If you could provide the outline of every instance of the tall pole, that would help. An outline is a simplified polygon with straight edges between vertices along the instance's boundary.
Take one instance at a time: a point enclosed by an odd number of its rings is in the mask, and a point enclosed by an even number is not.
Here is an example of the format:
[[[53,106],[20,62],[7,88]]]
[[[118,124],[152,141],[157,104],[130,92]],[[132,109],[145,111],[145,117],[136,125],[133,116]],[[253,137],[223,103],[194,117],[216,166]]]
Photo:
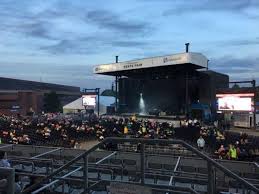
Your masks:
[[[145,146],[144,142],[141,142],[140,149],[140,155],[141,169],[140,168],[141,172],[141,185],[144,185],[145,183]]]
[[[97,106],[98,116],[99,118],[100,110],[100,88],[96,88],[98,97],[98,102]]]
[[[115,111],[117,114],[118,106],[118,77],[116,74],[115,81]],[[118,63],[118,56],[116,56],[116,63]]]
[[[254,104],[253,119],[254,123],[253,121],[254,125],[254,129],[256,130],[256,81],[254,80],[252,80],[253,89],[254,93],[254,99],[253,97]]]
[[[189,51],[189,47],[190,43],[185,43],[186,48],[185,46],[186,49],[186,53],[190,52]]]
[[[188,70],[186,73],[186,77],[185,80],[186,78],[185,82],[186,81],[185,85],[186,83],[185,90],[186,88],[185,95],[185,114],[187,119],[188,112],[189,100],[189,96],[188,91],[189,93],[188,88]]]

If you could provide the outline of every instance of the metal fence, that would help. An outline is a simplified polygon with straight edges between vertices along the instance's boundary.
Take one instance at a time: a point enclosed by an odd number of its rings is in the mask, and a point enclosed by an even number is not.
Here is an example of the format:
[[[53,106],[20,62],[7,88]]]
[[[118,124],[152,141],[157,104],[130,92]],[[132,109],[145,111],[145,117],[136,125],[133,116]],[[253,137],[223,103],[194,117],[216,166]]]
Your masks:
[[[154,189],[164,189],[169,191],[182,189],[186,189],[190,193],[198,193],[192,187],[185,188],[176,186],[172,184],[176,179],[180,179],[178,175],[182,173],[178,168],[181,168],[180,163],[181,158],[180,155],[173,170],[173,174],[170,178],[170,182],[168,185],[150,184],[147,180],[147,176],[153,176],[153,174],[148,172],[146,168],[145,147],[154,144],[166,146],[176,144],[180,145],[205,161],[207,168],[204,177],[202,174],[199,180],[203,180],[207,187],[206,186],[207,193],[211,194],[216,193],[220,190],[217,178],[220,173],[229,178],[228,179],[229,183],[233,184],[228,186],[238,191],[242,191],[242,193],[259,193],[259,189],[249,182],[225,167],[218,162],[212,159],[202,152],[183,141],[179,140],[144,139],[118,138],[106,138],[106,139],[68,162],[64,165],[59,167],[53,172],[42,178],[42,180],[23,191],[23,193],[29,193],[36,194],[60,182],[64,181],[68,182],[74,179],[68,177],[77,172],[82,171],[83,173],[83,179],[78,180],[83,188],[83,193],[88,193],[92,189],[98,185],[106,183],[115,182],[113,181],[123,182],[123,180],[113,180],[112,177],[108,180],[101,180],[93,182],[89,175],[92,167],[89,163],[89,155],[101,147],[110,143],[115,144],[122,144],[127,143],[139,145],[139,149],[137,153],[139,154],[140,168],[138,176],[139,176],[139,182],[134,182],[130,184],[136,184],[145,185]],[[97,165],[117,153],[113,152],[95,163]],[[161,176],[158,172],[155,176]],[[77,164],[81,161],[81,165]],[[70,169],[74,166],[73,170]],[[98,169],[98,167],[94,169]],[[189,180],[191,180],[189,176]]]
[[[3,194],[14,194],[15,192],[15,178],[14,169],[10,168],[0,168],[0,193]]]

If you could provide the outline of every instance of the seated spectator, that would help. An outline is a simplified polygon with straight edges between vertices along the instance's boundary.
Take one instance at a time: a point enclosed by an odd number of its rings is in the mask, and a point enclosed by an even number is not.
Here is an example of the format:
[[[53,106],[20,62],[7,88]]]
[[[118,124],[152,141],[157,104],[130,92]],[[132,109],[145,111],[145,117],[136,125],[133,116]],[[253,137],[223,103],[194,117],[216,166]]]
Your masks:
[[[21,193],[24,187],[22,182],[19,180],[19,177],[16,173],[15,176],[15,194],[17,194]]]
[[[2,151],[0,151],[0,167],[10,168],[11,167],[9,162],[6,158],[6,152]]]
[[[224,145],[221,145],[219,149],[218,150],[218,154],[220,159],[221,159],[225,158],[226,154],[226,149],[225,151]]]
[[[4,191],[6,188],[8,183],[7,179],[0,179],[0,192],[1,194],[3,190]]]

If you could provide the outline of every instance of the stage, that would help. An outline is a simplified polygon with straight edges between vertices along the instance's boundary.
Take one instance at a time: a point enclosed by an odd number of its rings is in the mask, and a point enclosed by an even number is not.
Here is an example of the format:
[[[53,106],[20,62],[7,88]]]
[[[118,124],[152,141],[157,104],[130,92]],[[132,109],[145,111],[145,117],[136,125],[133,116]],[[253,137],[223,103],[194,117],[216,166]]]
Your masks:
[[[207,63],[208,59],[201,53],[189,52],[186,47],[186,53],[177,54],[155,57],[141,59],[123,62],[119,62],[116,57],[116,63],[98,65],[94,69],[94,73],[104,75],[115,76],[115,92],[116,96],[115,105],[116,112],[126,116],[128,114],[126,113],[143,112],[149,113],[148,115],[142,115],[138,114],[138,118],[176,120],[178,116],[153,116],[150,112],[156,109],[158,113],[164,112],[164,115],[183,115],[197,118],[197,114],[201,117],[197,119],[211,118],[210,114],[214,111],[216,113],[216,89],[221,88],[227,88],[229,79],[227,75],[208,70],[207,67]],[[202,110],[202,113],[198,113],[193,114],[191,109],[193,104],[199,104],[208,106],[208,110]],[[213,111],[209,110],[211,108]]]
[[[146,114],[136,113],[121,113],[120,116],[125,117],[131,117],[136,116],[136,118],[153,119],[158,119],[162,120],[160,119],[167,120],[182,120],[186,118],[185,115],[163,115],[165,116],[155,115]]]
[[[167,122],[172,123],[174,127],[180,127],[181,123],[185,118],[185,116],[184,115],[178,116],[158,116],[145,114],[129,113],[121,113],[123,114],[115,115],[105,115],[101,117],[103,117],[124,118],[132,118],[134,117],[139,120],[143,119],[144,120],[148,120],[158,122]]]

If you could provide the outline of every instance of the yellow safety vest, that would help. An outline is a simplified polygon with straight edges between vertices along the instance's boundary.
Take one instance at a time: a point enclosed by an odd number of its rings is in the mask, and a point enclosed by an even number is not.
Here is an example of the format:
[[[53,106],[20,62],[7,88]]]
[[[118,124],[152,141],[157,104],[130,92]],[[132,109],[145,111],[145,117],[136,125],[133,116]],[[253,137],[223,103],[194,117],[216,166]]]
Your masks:
[[[128,129],[126,125],[124,128],[124,134],[127,134],[128,133]]]
[[[235,148],[231,148],[230,151],[230,156],[232,159],[236,159],[237,157],[237,150]]]

